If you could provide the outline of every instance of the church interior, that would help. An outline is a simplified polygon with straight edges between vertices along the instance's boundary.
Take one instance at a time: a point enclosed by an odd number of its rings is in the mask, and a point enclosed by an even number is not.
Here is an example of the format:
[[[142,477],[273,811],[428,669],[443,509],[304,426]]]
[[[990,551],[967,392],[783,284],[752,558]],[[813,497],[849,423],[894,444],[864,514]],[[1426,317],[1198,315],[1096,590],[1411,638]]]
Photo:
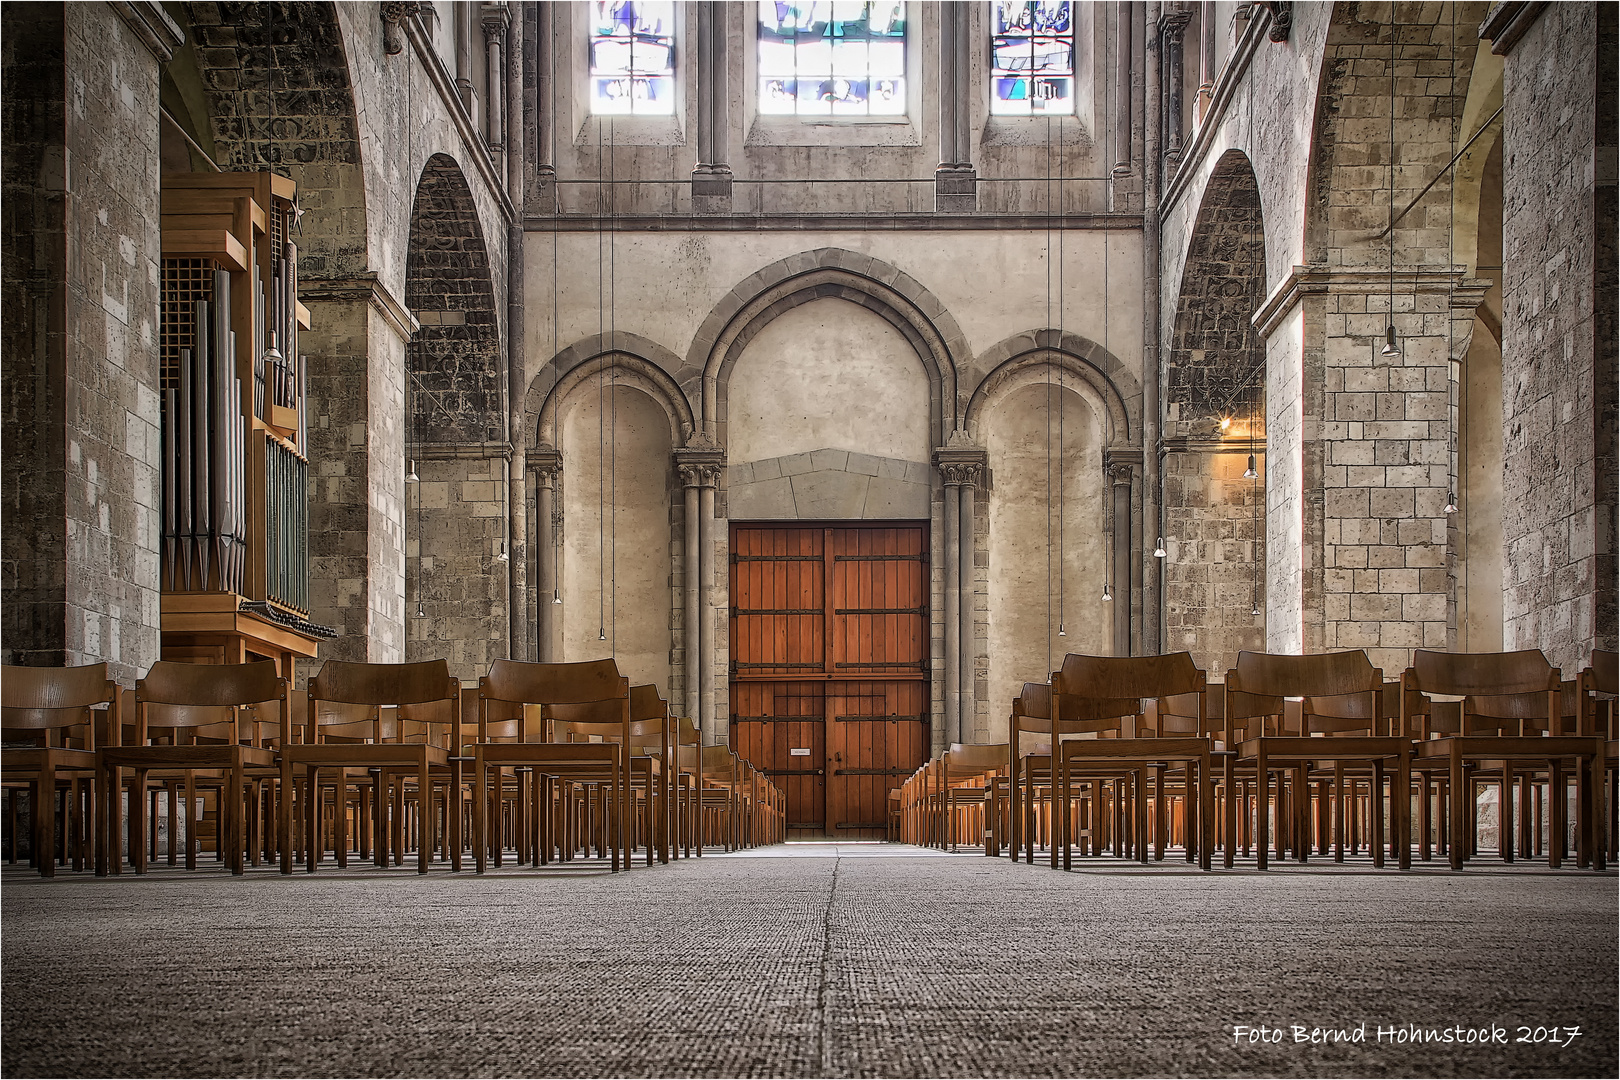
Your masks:
[[[0,295],[0,654],[4,676],[3,1069],[10,1075],[1612,1075],[1616,1072],[1617,486],[1620,444],[1616,182],[1619,7],[1601,2],[954,0],[98,1],[4,4]]]

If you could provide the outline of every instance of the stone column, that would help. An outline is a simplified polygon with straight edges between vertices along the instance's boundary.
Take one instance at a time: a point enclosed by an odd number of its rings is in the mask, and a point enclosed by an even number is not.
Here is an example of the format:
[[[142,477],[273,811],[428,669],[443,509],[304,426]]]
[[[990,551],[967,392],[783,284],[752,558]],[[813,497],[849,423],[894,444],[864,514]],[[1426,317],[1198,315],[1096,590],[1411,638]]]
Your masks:
[[[1212,100],[1214,80],[1215,4],[1209,0],[1204,0],[1199,6],[1200,27],[1199,50],[1199,86],[1197,92],[1197,119],[1201,123]]]
[[[482,10],[481,23],[486,47],[486,92],[485,125],[486,141],[500,171],[505,172],[502,156],[505,150],[504,67],[505,42],[510,17],[507,5],[485,3]]]
[[[1111,563],[1109,575],[1113,592],[1113,651],[1116,656],[1131,656],[1130,624],[1131,602],[1131,488],[1134,470],[1130,464],[1117,463],[1107,466],[1107,473],[1112,482],[1113,500],[1113,526]]]
[[[548,214],[555,210],[555,156],[553,115],[556,99],[553,26],[553,4],[526,4],[523,9],[527,27],[524,39],[533,43],[523,54],[525,62],[524,74],[525,130],[533,132],[531,152],[534,168],[529,196],[530,212]]]
[[[955,432],[946,447],[935,450],[935,459],[945,486],[946,498],[942,515],[944,527],[945,597],[946,741],[971,742],[975,733],[976,701],[975,682],[976,658],[975,635],[974,529],[975,489],[986,467],[987,453],[972,443],[962,432]]]
[[[1116,3],[1116,85],[1115,100],[1116,118],[1114,175],[1123,177],[1131,172],[1132,152],[1131,114],[1133,65],[1132,46],[1133,5],[1125,0]]]
[[[536,601],[538,658],[542,662],[555,662],[557,658],[555,645],[558,598],[557,535],[555,481],[561,470],[561,453],[548,445],[528,451],[527,466],[537,483],[536,543],[538,590]]]
[[[944,596],[945,609],[943,618],[945,675],[944,688],[943,745],[961,741],[962,717],[962,703],[960,691],[960,580],[959,539],[961,478],[959,472],[949,467],[941,467],[944,486],[943,528]]]
[[[971,106],[968,96],[970,5],[950,3],[937,5],[941,42],[939,76],[940,122],[940,162],[935,171],[936,210],[943,212],[973,212],[976,206],[976,175],[971,162]]]
[[[728,58],[726,26],[730,5],[706,0],[694,5],[696,14],[697,163],[692,175],[692,194],[695,208],[702,212],[727,212],[730,208],[733,175],[728,162],[729,113]]]
[[[708,743],[714,743],[718,734],[714,708],[714,609],[713,584],[715,495],[724,461],[724,451],[708,437],[699,434],[673,453],[676,469],[684,490],[684,542],[683,583],[685,607],[682,647],[683,695],[689,716],[700,726]]]
[[[1182,119],[1184,88],[1183,36],[1191,14],[1183,10],[1167,10],[1160,18],[1160,32],[1162,36],[1162,62],[1168,81],[1165,103],[1164,158],[1166,175],[1173,175],[1179,168],[1183,147],[1183,132]]]

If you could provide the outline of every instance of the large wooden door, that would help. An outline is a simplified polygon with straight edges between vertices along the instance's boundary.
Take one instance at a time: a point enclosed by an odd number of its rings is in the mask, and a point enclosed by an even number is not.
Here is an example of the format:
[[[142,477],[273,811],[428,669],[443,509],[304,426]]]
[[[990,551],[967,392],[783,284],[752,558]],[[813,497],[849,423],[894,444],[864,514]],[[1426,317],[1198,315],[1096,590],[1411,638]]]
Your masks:
[[[733,749],[771,776],[787,797],[789,838],[828,836],[851,839],[882,839],[886,832],[887,793],[926,760],[929,745],[927,529],[922,524],[859,527],[731,526],[731,738]]]

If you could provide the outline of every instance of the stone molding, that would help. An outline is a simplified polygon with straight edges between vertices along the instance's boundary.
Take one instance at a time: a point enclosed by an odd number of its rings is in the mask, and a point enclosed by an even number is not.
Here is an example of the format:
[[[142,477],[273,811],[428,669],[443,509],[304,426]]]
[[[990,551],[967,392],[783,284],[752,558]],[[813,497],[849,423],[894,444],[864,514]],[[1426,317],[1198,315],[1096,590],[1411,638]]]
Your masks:
[[[379,7],[379,15],[383,25],[384,51],[386,55],[396,55],[403,51],[405,40],[402,30],[403,21],[417,14],[425,6],[418,0],[385,0]]]
[[[329,279],[305,278],[300,279],[299,299],[307,305],[330,303],[368,303],[380,313],[402,342],[409,343],[420,328],[420,324],[406,307],[382,282],[373,270],[353,277]]]
[[[1114,443],[1124,446],[1140,439],[1141,388],[1135,375],[1101,345],[1071,332],[1044,329],[1017,334],[991,346],[973,360],[971,369],[963,372],[964,380],[976,376],[978,380],[969,393],[963,412],[964,425],[977,424],[979,414],[1006,379],[1027,368],[1051,362],[1055,355],[1059,367],[1081,379],[1102,399],[1115,430]]]
[[[1269,9],[1255,4],[1250,10],[1256,13],[1249,20],[1232,56],[1223,66],[1212,92],[1210,104],[1192,139],[1183,145],[1180,166],[1173,177],[1169,177],[1160,199],[1160,217],[1167,217],[1192,185],[1200,170],[1200,166],[1220,137],[1226,111],[1249,68],[1271,19]],[[1261,11],[1267,13],[1265,18],[1258,17]]]
[[[1274,288],[1253,316],[1253,323],[1263,338],[1267,338],[1307,296],[1337,293],[1380,295],[1390,291],[1391,274],[1386,267],[1348,267],[1335,269],[1320,265],[1295,265],[1288,276]],[[1410,267],[1395,268],[1393,290],[1398,295],[1448,293],[1453,308],[1478,305],[1494,281],[1466,277],[1461,273]]]
[[[1113,231],[1142,229],[1143,214],[1126,212],[1072,213],[1054,219],[1028,214],[964,214],[947,211],[925,213],[822,213],[757,215],[737,213],[651,215],[626,213],[606,222],[588,215],[527,215],[522,226],[529,232],[621,232],[844,231],[855,229],[870,231],[980,231],[1043,232],[1049,228]]]
[[[168,63],[186,40],[184,32],[164,10],[161,4],[144,0],[115,0],[110,5],[113,10],[134,33],[153,56],[161,63]]]
[[[417,443],[412,446],[411,456],[417,461],[440,460],[489,460],[500,459],[509,461],[513,459],[514,450],[510,443]]]
[[[724,466],[722,462],[698,461],[684,460],[679,450],[675,452],[675,466],[683,488],[717,488]]]
[[[540,443],[546,444],[546,434],[555,423],[557,410],[563,398],[584,380],[599,373],[617,369],[621,377],[630,376],[626,383],[645,392],[666,409],[671,425],[671,438],[677,445],[690,440],[695,424],[690,402],[669,371],[657,361],[661,358],[667,365],[674,360],[673,355],[655,343],[630,333],[623,331],[589,337],[563,350],[537,374],[525,399],[524,422],[534,430]],[[540,377],[547,367],[553,372],[551,384],[543,393],[539,388]]]
[[[1492,41],[1492,54],[1507,55],[1549,5],[1545,0],[1530,3],[1525,0],[1504,0],[1490,10],[1478,30],[1478,37]]]
[[[518,220],[519,215],[492,156],[457,90],[455,82],[434,47],[416,11],[400,20],[417,56],[440,98],[477,170],[484,181],[490,196],[502,215],[504,224],[510,225]]]

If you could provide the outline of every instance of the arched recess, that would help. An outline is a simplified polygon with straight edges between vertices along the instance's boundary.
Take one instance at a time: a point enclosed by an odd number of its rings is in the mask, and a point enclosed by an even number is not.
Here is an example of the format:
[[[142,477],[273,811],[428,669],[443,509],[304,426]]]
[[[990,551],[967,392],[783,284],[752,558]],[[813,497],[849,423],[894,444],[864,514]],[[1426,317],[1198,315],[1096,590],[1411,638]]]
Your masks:
[[[449,656],[455,677],[475,680],[495,657],[507,656],[508,618],[507,452],[505,446],[505,368],[488,254],[469,187],[454,159],[439,153],[429,159],[417,185],[408,247],[405,301],[420,325],[406,352],[406,453],[420,479],[407,494],[407,583],[412,616],[407,623],[407,656],[413,660]]]
[[[1203,194],[1186,259],[1165,368],[1165,454],[1161,473],[1165,546],[1163,616],[1165,648],[1190,651],[1206,670],[1227,671],[1241,650],[1262,648],[1265,640],[1265,509],[1266,353],[1252,319],[1265,297],[1265,239],[1260,193],[1250,162],[1242,151],[1231,148],[1219,159]],[[1252,455],[1256,477],[1245,476]]]
[[[964,412],[964,425],[970,436],[978,437],[986,402],[1012,380],[1042,379],[1049,364],[1062,368],[1066,378],[1073,378],[1076,391],[1086,395],[1107,423],[1104,445],[1111,449],[1139,448],[1141,393],[1137,377],[1098,343],[1076,334],[1044,328],[1015,335],[991,346],[975,360],[974,368],[987,373],[971,391]]]
[[[556,448],[555,432],[557,403],[582,381],[593,378],[612,366],[618,378],[639,386],[663,405],[673,426],[672,437],[682,446],[695,428],[695,416],[689,399],[669,373],[679,361],[674,354],[659,344],[635,334],[621,331],[588,337],[565,348],[539,369],[527,392],[524,406],[525,426],[534,433],[534,446]]]
[[[674,631],[681,614],[679,591],[670,586],[676,571],[673,554],[684,525],[672,454],[692,425],[685,397],[666,372],[646,358],[623,352],[602,352],[568,364],[566,373],[543,397],[536,415],[539,451],[555,462],[555,471],[537,480],[547,485],[551,521],[534,521],[536,581],[555,582],[554,592],[538,597],[542,654],[566,661],[614,655],[636,682],[655,682],[667,696],[682,691],[673,666]]]
[[[941,446],[956,425],[959,405],[957,380],[958,364],[969,354],[965,337],[942,303],[913,278],[879,259],[833,247],[797,254],[766,267],[740,282],[708,315],[689,350],[682,380],[701,372],[701,385],[693,388],[700,398],[703,431],[722,445],[726,442],[728,382],[733,365],[754,336],[786,310],[821,299],[840,298],[871,310],[906,338],[929,374],[930,428]]]

